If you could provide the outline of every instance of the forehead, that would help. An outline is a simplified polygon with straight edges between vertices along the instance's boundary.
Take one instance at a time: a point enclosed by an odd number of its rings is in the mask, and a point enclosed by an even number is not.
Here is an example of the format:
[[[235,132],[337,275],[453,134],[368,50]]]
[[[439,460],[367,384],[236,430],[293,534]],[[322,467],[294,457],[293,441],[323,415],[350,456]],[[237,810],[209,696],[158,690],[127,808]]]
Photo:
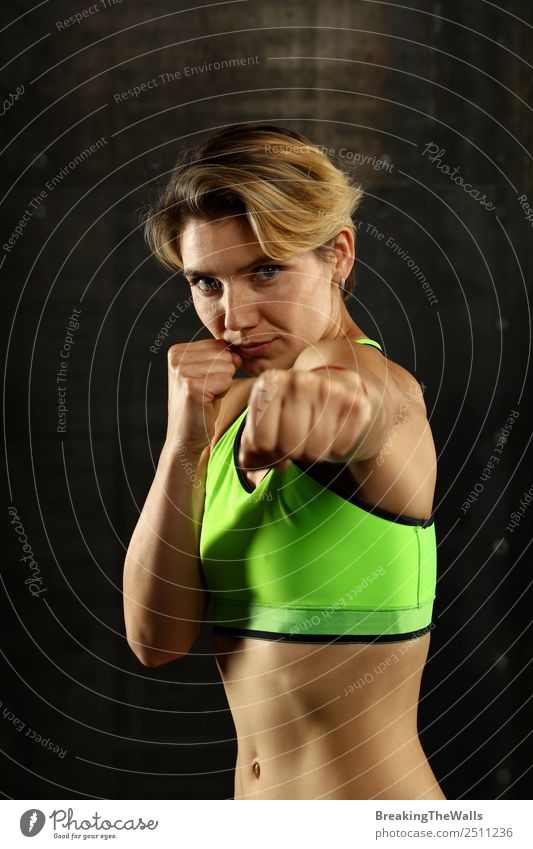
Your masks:
[[[198,219],[188,219],[181,233],[180,247],[185,270],[215,270],[219,273],[230,271],[261,252],[260,246],[249,224],[241,217],[230,218],[221,220],[209,221]]]

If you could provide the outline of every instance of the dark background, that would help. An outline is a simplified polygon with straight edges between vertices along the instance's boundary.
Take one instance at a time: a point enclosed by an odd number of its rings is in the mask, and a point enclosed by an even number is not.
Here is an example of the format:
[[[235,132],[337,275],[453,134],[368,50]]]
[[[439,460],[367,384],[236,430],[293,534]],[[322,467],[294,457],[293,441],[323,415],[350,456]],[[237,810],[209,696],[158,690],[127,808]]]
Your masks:
[[[166,346],[205,335],[180,277],[164,273],[146,251],[139,225],[140,212],[181,150],[217,127],[240,121],[276,122],[302,132],[319,145],[347,150],[366,189],[357,244],[357,288],[349,308],[362,330],[422,381],[440,462],[435,512],[439,546],[439,574],[430,657],[424,674],[419,717],[422,745],[449,799],[523,799],[532,796],[532,676],[530,507],[524,495],[533,484],[527,385],[531,341],[528,290],[533,230],[518,199],[524,192],[533,206],[531,52],[533,9],[525,0],[498,5],[481,1],[436,3],[325,2],[239,0],[196,9],[192,3],[110,1],[108,6],[67,27],[56,25],[92,4],[10,2],[4,12],[1,132],[3,177],[1,241],[4,246],[28,209],[22,232],[0,255],[4,306],[6,481],[1,673],[2,795],[6,798],[231,798],[236,748],[233,723],[210,649],[209,623],[187,658],[152,670],[141,665],[126,644],[122,608],[122,569],[127,545],[150,486],[166,429]],[[72,308],[82,309],[68,366],[66,433],[58,433],[57,371]],[[31,573],[7,511],[15,506],[39,568],[40,594],[33,598],[25,581]],[[429,143],[445,150],[439,158],[495,206],[489,210],[452,181],[424,151]],[[247,65],[186,75],[184,68],[234,57],[259,57]],[[491,474],[481,478],[511,412],[519,412]],[[183,310],[159,353],[149,351],[160,329],[179,304]],[[118,100],[113,95],[158,77],[159,84],[137,96]],[[429,300],[409,256],[428,280],[436,300]],[[76,157],[103,137],[100,147],[71,167]],[[480,481],[484,485],[466,511],[461,506]],[[45,184],[63,171],[66,175],[51,192]],[[408,257],[385,246],[390,236]],[[511,532],[507,525],[519,509],[523,514]],[[43,203],[32,208],[32,199],[45,190]],[[388,164],[379,171],[370,157]]]

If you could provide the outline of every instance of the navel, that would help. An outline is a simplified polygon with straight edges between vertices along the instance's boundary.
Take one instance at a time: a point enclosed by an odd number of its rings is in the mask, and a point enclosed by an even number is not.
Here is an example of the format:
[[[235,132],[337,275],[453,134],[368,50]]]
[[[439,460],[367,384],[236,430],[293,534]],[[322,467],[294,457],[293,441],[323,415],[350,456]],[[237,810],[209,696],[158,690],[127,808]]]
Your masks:
[[[260,775],[260,765],[258,761],[254,761],[252,765],[252,769],[254,773],[256,778],[259,779]]]

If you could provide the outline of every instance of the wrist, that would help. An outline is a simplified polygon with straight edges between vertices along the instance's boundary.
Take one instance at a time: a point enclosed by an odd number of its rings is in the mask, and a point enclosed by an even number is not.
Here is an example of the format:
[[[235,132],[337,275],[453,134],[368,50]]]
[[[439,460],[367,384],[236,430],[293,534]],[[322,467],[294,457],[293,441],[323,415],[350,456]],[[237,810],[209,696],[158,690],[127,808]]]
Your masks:
[[[165,458],[170,459],[185,461],[196,465],[199,461],[203,452],[207,446],[194,446],[188,445],[176,437],[167,437],[163,445],[161,453]]]

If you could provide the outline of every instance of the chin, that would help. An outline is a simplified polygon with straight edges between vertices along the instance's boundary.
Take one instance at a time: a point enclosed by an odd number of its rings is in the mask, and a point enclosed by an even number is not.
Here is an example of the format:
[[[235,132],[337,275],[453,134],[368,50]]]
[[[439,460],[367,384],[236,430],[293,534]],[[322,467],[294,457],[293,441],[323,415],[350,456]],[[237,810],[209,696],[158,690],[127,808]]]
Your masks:
[[[259,375],[267,368],[275,367],[270,365],[265,365],[261,367],[258,363],[254,363],[249,365],[248,367],[242,367],[242,369],[247,374],[254,377]]]
[[[272,357],[264,356],[258,356],[247,361],[243,360],[240,370],[251,376],[258,376],[264,371],[271,368],[286,369],[291,368],[296,359],[296,355],[292,354],[292,356],[277,356]]]

